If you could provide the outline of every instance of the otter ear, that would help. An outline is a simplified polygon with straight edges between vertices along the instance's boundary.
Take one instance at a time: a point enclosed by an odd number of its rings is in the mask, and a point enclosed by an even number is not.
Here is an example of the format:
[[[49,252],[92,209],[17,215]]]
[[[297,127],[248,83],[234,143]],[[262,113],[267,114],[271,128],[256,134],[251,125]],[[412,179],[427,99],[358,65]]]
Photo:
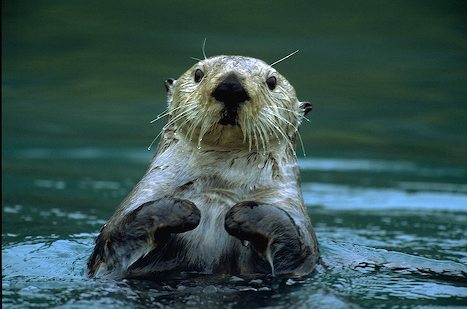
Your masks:
[[[312,105],[311,103],[307,101],[302,101],[304,102],[300,102],[300,108],[303,110],[304,114],[305,115],[309,113],[312,109]]]
[[[174,85],[176,81],[175,79],[169,78],[170,79],[165,80],[164,85],[167,92],[167,93],[171,93]]]

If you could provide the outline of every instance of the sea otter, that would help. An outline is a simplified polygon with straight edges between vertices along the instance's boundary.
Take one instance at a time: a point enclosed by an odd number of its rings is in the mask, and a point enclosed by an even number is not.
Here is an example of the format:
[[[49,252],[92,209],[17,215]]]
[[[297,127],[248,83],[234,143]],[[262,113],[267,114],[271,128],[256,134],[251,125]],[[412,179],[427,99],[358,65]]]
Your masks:
[[[204,273],[245,274],[259,273],[276,275],[301,276],[312,272],[319,259],[317,240],[302,199],[296,154],[294,150],[299,126],[305,114],[311,110],[311,103],[299,101],[291,84],[269,64],[257,59],[240,56],[215,56],[198,62],[176,80],[168,79],[165,83],[168,96],[167,123],[162,130],[159,146],[145,175],[102,228],[88,262],[88,274],[92,277],[126,278],[139,277],[157,278],[162,273],[191,271]]]

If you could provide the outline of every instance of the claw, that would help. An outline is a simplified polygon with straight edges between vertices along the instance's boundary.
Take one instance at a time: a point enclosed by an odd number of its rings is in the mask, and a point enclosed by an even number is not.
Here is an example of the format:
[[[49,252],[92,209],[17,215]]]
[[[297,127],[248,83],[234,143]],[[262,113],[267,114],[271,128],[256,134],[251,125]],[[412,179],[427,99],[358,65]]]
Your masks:
[[[128,274],[128,269],[132,270],[146,266],[146,260],[150,260],[151,255],[163,244],[167,243],[172,234],[182,233],[196,228],[200,220],[200,211],[193,203],[187,200],[163,198],[144,203],[129,213],[110,222],[103,227],[100,234],[96,240],[94,251],[88,261],[88,273],[91,277],[105,275],[117,277],[122,277]]]
[[[273,256],[271,248],[271,245],[272,241],[269,241],[267,246],[266,249],[265,253],[265,257],[271,268],[271,273],[274,278],[275,276],[275,269],[273,260]]]
[[[316,243],[311,242],[314,238],[310,235],[309,237],[303,236],[310,232],[306,227],[297,225],[290,214],[283,208],[273,205],[260,203],[252,201],[239,202],[231,208],[226,215],[224,225],[227,232],[231,235],[239,239],[244,246],[250,243],[252,257],[259,258],[258,264],[253,266],[257,271],[264,272],[269,272],[269,268],[273,277],[274,276],[281,274],[293,274],[297,273],[304,274],[308,273],[312,271],[319,255],[316,249]]]

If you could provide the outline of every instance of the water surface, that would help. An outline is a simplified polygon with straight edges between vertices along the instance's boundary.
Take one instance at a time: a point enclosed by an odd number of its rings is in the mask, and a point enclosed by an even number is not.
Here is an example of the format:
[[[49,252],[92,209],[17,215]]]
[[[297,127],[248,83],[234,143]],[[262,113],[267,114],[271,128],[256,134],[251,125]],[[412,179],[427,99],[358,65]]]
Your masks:
[[[304,197],[318,236],[324,264],[311,276],[299,280],[273,279],[266,277],[250,277],[212,276],[188,274],[177,279],[162,282],[89,280],[85,275],[85,265],[98,230],[118,203],[132,186],[138,175],[129,175],[127,180],[116,181],[119,175],[107,172],[108,164],[101,163],[107,160],[115,160],[140,171],[151,155],[144,149],[76,149],[72,152],[42,149],[26,149],[13,155],[16,160],[32,161],[48,167],[49,175],[44,175],[41,171],[6,175],[15,186],[9,185],[10,192],[22,197],[15,203],[5,202],[3,212],[3,304],[10,306],[114,307],[173,306],[213,307],[227,305],[232,307],[249,306],[281,307],[290,304],[298,306],[335,306],[344,308],[355,305],[366,307],[384,307],[388,302],[394,305],[411,306],[424,304],[449,305],[464,305],[467,298],[467,260],[465,231],[467,219],[467,187],[461,183],[467,178],[467,169],[450,167],[424,166],[412,162],[313,158],[301,159]],[[84,176],[63,177],[52,173],[56,169],[60,170],[71,161]],[[25,186],[30,188],[27,193],[19,194]],[[105,200],[101,206],[94,203],[100,200]]]

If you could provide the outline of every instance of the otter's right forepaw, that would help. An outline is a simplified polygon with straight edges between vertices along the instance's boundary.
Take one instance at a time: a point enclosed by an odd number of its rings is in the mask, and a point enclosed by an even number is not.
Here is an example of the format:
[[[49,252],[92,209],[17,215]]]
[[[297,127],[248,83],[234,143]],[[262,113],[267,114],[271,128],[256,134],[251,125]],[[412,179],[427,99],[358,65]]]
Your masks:
[[[164,198],[158,200],[147,202],[139,206],[121,221],[121,230],[130,238],[138,238],[144,235],[154,236],[172,233],[182,233],[196,228],[200,220],[200,211],[191,201],[180,199]]]
[[[171,233],[182,233],[196,228],[200,221],[200,211],[191,201],[179,199],[162,198],[162,199],[146,202],[127,214],[118,221],[111,221],[101,229],[101,234],[97,237],[94,250],[88,262],[88,272],[90,276],[94,276],[100,273],[107,275],[114,273],[117,277],[124,273],[129,266],[167,240]]]

